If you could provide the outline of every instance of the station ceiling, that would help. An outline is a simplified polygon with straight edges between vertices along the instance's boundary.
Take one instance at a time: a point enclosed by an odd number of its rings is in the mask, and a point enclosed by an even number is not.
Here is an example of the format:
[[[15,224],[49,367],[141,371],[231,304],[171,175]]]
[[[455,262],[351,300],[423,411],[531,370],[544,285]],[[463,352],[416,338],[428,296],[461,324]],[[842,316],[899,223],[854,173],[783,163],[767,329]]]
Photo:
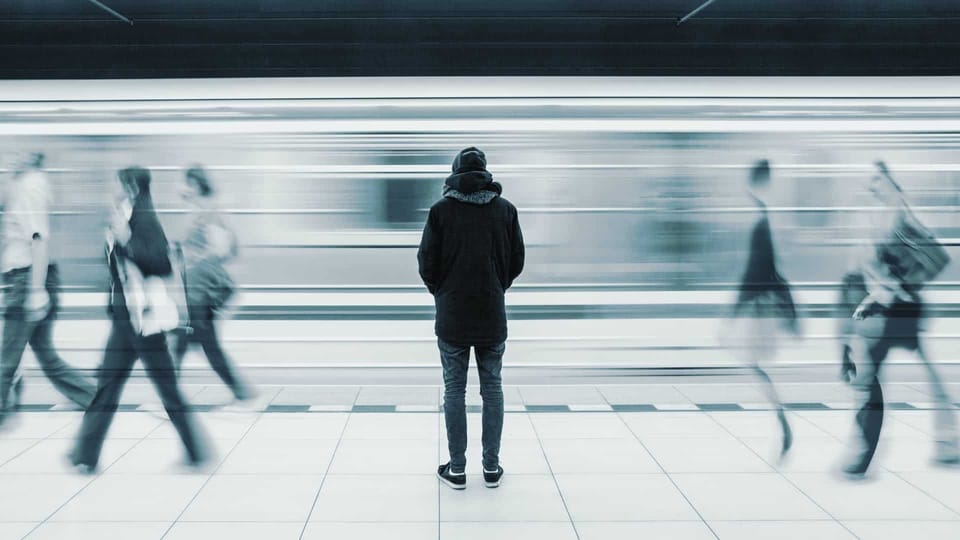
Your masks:
[[[678,27],[677,19],[699,7],[704,0],[98,0],[120,15],[112,14],[92,0],[6,0],[0,3],[0,79],[69,78],[326,76],[403,76],[552,75],[561,76],[779,75],[960,75],[960,0],[716,0]]]

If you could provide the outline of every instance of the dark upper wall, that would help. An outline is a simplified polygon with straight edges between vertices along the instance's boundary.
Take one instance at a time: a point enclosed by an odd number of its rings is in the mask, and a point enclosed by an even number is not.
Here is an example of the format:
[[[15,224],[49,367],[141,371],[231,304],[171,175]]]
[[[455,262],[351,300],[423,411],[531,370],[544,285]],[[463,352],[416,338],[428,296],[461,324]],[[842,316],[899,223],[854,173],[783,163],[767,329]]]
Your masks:
[[[135,21],[132,27],[110,17],[86,0],[6,0],[0,3],[0,78],[213,77],[246,76],[465,75],[960,75],[960,0],[719,0],[679,28],[674,19],[697,6],[702,0],[321,0],[102,0]]]

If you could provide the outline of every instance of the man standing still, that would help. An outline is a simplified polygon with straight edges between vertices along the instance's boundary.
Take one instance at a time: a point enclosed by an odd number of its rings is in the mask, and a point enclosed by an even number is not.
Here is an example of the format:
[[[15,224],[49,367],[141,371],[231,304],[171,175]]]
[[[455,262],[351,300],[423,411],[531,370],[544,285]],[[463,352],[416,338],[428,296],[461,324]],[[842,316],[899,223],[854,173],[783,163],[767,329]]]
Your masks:
[[[507,334],[504,293],[523,270],[525,251],[516,207],[501,196],[502,188],[486,169],[486,159],[483,151],[470,147],[460,152],[453,161],[453,173],[444,182],[442,198],[430,208],[418,253],[419,271],[423,281],[436,301],[436,329],[444,377],[444,409],[450,459],[437,470],[439,479],[453,489],[464,489],[467,440],[465,394],[470,347],[474,348],[483,403],[482,418],[483,475],[486,487],[498,487],[503,473],[499,463],[499,452],[504,415],[501,368]]]
[[[56,266],[49,255],[49,214],[50,192],[47,178],[42,168],[44,158],[42,154],[32,154],[27,163],[19,166],[7,190],[2,222],[3,226],[2,266],[4,282],[7,287],[4,295],[5,315],[0,362],[0,423],[19,406],[22,382],[18,372],[25,345],[30,345],[39,364],[47,377],[62,394],[85,409],[94,396],[95,386],[62,360],[53,348],[52,333],[58,307],[59,278]]]

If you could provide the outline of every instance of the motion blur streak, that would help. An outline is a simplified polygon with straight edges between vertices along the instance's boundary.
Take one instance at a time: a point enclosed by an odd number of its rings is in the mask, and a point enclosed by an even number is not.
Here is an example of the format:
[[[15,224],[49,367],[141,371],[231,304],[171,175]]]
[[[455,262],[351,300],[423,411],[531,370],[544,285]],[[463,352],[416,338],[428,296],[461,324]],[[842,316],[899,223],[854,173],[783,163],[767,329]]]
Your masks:
[[[135,162],[153,171],[155,201],[171,238],[182,238],[185,225],[177,188],[191,163],[203,163],[217,184],[220,204],[244,244],[233,272],[244,291],[224,332],[225,343],[241,364],[345,362],[342,352],[350,350],[355,362],[404,364],[433,362],[430,298],[420,289],[414,255],[428,206],[437,198],[452,155],[468,145],[484,148],[492,171],[519,209],[528,248],[527,269],[509,298],[516,361],[582,364],[709,365],[730,361],[716,350],[717,319],[724,317],[743,264],[752,209],[743,188],[749,165],[759,157],[771,160],[774,178],[770,210],[783,272],[795,286],[808,340],[782,355],[793,362],[834,362],[833,287],[849,265],[852,245],[862,236],[856,218],[873,207],[861,194],[872,161],[881,157],[893,168],[919,216],[949,247],[955,261],[960,234],[960,99],[957,79],[753,78],[688,79],[575,78],[399,79],[0,82],[0,150],[44,150],[57,201],[52,226],[65,286],[76,294],[102,292],[106,278],[100,258],[106,195],[114,170]],[[941,361],[956,360],[958,265],[953,264],[930,289],[930,354]],[[91,298],[67,294],[58,338],[67,350],[89,351],[92,366],[107,329],[102,311]],[[268,342],[300,343],[287,353]]]

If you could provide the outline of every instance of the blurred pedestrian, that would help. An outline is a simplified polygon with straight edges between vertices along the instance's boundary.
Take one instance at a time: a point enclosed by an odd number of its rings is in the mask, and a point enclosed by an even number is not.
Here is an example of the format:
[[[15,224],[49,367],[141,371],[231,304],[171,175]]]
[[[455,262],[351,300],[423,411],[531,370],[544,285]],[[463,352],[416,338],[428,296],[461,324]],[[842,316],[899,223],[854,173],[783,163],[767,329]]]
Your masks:
[[[227,227],[214,202],[214,189],[205,170],[197,165],[187,171],[182,193],[192,220],[189,232],[183,243],[183,250],[186,266],[185,276],[186,296],[191,331],[181,329],[177,333],[175,363],[178,371],[191,343],[195,343],[201,346],[212,368],[233,393],[236,400],[243,401],[250,399],[254,394],[237,376],[222,348],[215,325],[218,312],[234,292],[234,284],[223,264],[237,255],[237,243],[233,231]]]
[[[857,258],[866,293],[853,315],[855,331],[846,333],[861,337],[865,354],[855,381],[865,396],[856,418],[864,447],[856,460],[844,468],[844,472],[854,479],[865,475],[877,449],[884,417],[884,402],[879,373],[890,349],[899,347],[916,353],[927,371],[937,406],[934,416],[936,443],[935,461],[942,464],[960,464],[955,413],[945,387],[927,355],[920,339],[920,327],[924,309],[920,292],[923,286],[938,275],[949,262],[945,249],[914,215],[899,184],[894,180],[884,162],[877,162],[866,187],[877,207],[866,213],[868,220],[868,241]]]
[[[90,472],[96,469],[103,443],[119,403],[123,388],[137,359],[142,359],[146,373],[157,390],[168,416],[185,446],[189,465],[198,465],[207,458],[187,404],[178,388],[173,362],[167,345],[165,332],[173,329],[177,323],[177,309],[164,287],[162,279],[171,275],[172,271],[167,240],[156,213],[151,196],[149,171],[139,167],[129,167],[118,172],[118,196],[110,229],[107,236],[108,261],[112,281],[109,308],[112,325],[99,375],[99,383],[96,395],[84,416],[76,446],[70,456],[71,462],[83,471]]]
[[[464,489],[467,440],[467,424],[465,395],[470,349],[474,348],[483,403],[482,420],[483,475],[486,487],[498,487],[503,473],[499,458],[504,412],[501,370],[507,332],[505,293],[522,271],[524,263],[524,245],[516,207],[501,196],[502,188],[486,169],[487,162],[483,152],[472,147],[460,152],[453,161],[453,172],[445,181],[441,198],[429,211],[418,253],[419,272],[436,304],[436,327],[444,380],[444,410],[450,460],[438,469],[438,479],[453,489]]]
[[[25,348],[29,344],[43,372],[59,392],[81,407],[86,408],[92,399],[95,391],[94,383],[62,360],[52,345],[53,327],[59,307],[59,274],[55,259],[50,252],[49,206],[52,198],[48,178],[43,169],[44,154],[37,153],[29,156],[25,163],[20,163],[7,189],[3,214],[3,235],[2,266],[4,282],[7,288],[4,294],[5,309],[0,367],[0,423],[19,407],[23,388],[23,379],[18,371]]]
[[[781,431],[781,459],[789,452],[793,442],[792,432],[781,400],[774,384],[765,367],[776,358],[783,333],[798,334],[798,324],[796,311],[789,284],[778,271],[775,246],[766,204],[771,181],[771,170],[768,160],[759,160],[753,166],[750,174],[748,192],[757,209],[757,215],[751,232],[748,259],[740,283],[737,301],[734,307],[734,321],[738,328],[731,330],[737,339],[736,350],[743,355],[751,368],[761,379],[763,391],[774,408]]]

